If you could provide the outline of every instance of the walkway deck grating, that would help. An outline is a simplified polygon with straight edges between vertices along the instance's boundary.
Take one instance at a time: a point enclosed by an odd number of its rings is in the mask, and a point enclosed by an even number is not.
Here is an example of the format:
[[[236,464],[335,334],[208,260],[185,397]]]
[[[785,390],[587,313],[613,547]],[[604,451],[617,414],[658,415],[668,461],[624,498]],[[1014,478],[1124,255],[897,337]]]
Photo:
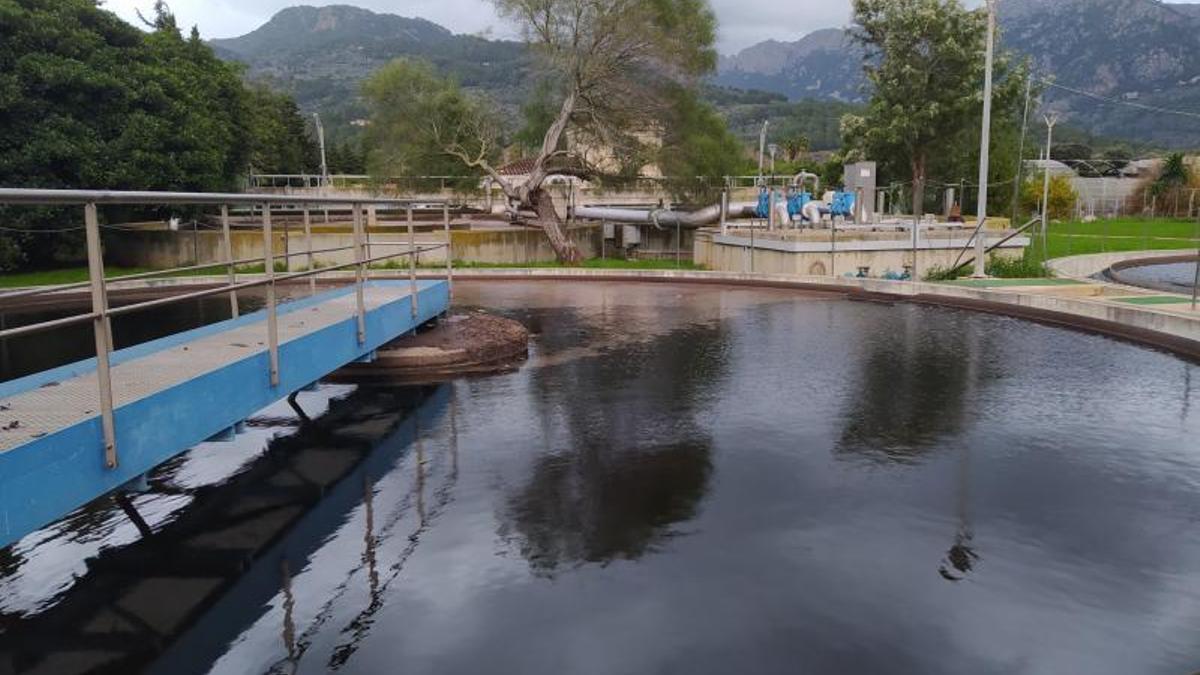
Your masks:
[[[83,362],[5,384],[0,401],[0,547],[46,524],[233,425],[265,406],[360,358],[448,309],[449,293],[446,281],[419,281],[419,316],[412,317],[410,283],[378,281],[363,286],[367,318],[367,342],[357,343],[355,294],[341,289],[300,301],[279,313],[280,386],[270,386],[265,311],[182,334],[156,341],[161,348],[135,347],[115,353],[112,375],[119,466],[114,470],[103,467],[103,436],[100,432],[97,376],[92,362]],[[51,380],[52,373],[66,376]]]

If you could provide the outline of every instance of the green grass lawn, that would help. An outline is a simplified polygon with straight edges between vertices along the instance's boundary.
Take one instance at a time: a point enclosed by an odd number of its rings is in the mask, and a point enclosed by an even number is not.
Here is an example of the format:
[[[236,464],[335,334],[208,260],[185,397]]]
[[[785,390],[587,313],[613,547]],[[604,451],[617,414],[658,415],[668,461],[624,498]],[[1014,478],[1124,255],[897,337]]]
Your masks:
[[[1097,253],[1149,250],[1200,250],[1200,223],[1180,219],[1123,218],[1089,223],[1079,222],[1051,223],[1047,233],[1045,251],[1040,236],[1034,229],[1029,232],[1032,242],[1021,260],[989,258],[987,273],[998,278],[1034,278],[1048,276],[1042,264],[1046,259]],[[944,270],[932,270],[926,278],[930,280],[944,280]],[[958,277],[968,277],[972,271],[969,266],[959,270]]]
[[[1096,253],[1147,250],[1195,249],[1200,246],[1200,223],[1193,221],[1169,219],[1126,218],[1083,223],[1079,222],[1051,223],[1047,235],[1047,249],[1049,258]],[[1039,259],[1043,258],[1040,237],[1035,237],[1034,245],[1031,250]]]
[[[87,281],[89,277],[87,266],[74,267],[21,273],[0,274],[0,288],[10,288],[70,284]],[[106,278],[111,278],[154,271],[149,268],[107,267],[105,271]],[[176,277],[197,276],[217,276],[225,273],[225,267],[216,267],[209,269],[178,272],[166,276]],[[265,266],[261,263],[256,265],[240,266],[236,269],[239,274],[256,274],[264,272]],[[284,272],[283,263],[275,263],[276,272]]]
[[[34,286],[69,284],[88,280],[88,270],[85,266],[32,272],[14,273],[0,275],[0,288],[8,288]],[[151,271],[145,268],[124,268],[110,267],[105,270],[107,277],[112,277]]]

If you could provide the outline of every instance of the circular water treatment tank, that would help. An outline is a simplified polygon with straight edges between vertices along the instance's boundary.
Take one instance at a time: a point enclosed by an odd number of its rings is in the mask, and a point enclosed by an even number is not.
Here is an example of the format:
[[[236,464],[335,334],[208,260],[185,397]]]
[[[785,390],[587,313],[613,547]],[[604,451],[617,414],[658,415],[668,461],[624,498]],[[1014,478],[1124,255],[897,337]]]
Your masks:
[[[244,434],[228,446],[198,448],[151,480],[175,489],[138,496],[138,503],[169,536],[172,509],[187,513],[178,487],[222,483],[231,474],[271,469],[280,481],[327,475],[334,461],[347,462],[347,478],[308,503],[303,525],[281,542],[287,556],[251,560],[242,583],[223,585],[203,612],[160,634],[164,652],[135,665],[155,671],[261,672],[275,666],[304,672],[341,672],[908,673],[1010,672],[1173,673],[1193,671],[1198,654],[1193,607],[1200,606],[1200,530],[1194,526],[1200,495],[1200,367],[1165,353],[1097,335],[987,314],[920,305],[849,302],[841,295],[714,285],[460,281],[454,286],[458,310],[484,310],[523,324],[533,334],[528,361],[515,371],[416,389],[332,386],[299,396],[314,420],[291,424],[282,405],[270,433]],[[0,597],[11,612],[26,611],[10,631],[89,583],[86,568],[69,563],[134,538],[108,503],[14,548],[0,578]],[[198,596],[196,579],[162,579],[153,586],[160,605]],[[186,541],[232,545],[239,523],[220,522],[207,539],[190,530]],[[278,470],[287,458],[323,460]]]

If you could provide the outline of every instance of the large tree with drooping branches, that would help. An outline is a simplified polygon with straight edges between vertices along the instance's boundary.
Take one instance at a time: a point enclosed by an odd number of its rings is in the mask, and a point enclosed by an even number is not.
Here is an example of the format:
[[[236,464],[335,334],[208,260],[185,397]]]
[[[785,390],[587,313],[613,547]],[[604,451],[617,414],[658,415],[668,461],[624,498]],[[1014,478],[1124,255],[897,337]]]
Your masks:
[[[440,155],[491,178],[504,191],[511,214],[541,226],[561,262],[577,263],[582,254],[567,235],[551,195],[543,186],[551,174],[588,165],[590,159],[578,149],[590,149],[619,160],[645,157],[654,138],[662,139],[676,109],[680,87],[691,88],[716,66],[716,20],[707,0],[493,0],[501,16],[513,23],[530,47],[546,84],[539,96],[548,97],[548,125],[534,149],[529,172],[517,177],[500,174],[497,166],[503,129],[490,105],[461,91],[455,84],[437,80],[429,69],[410,63],[391,64],[366,86],[378,118],[372,122],[374,165],[385,170],[429,165],[417,160]]]

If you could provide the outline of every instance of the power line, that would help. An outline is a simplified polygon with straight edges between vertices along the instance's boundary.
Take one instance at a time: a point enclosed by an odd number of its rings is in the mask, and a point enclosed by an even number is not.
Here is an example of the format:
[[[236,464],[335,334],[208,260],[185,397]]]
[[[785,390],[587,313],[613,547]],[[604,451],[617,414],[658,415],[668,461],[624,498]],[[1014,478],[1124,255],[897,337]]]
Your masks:
[[[28,234],[51,234],[85,230],[84,226],[48,229],[38,228],[16,228],[4,226],[0,226],[0,231],[13,233]]]
[[[1157,113],[1168,114],[1196,119],[1200,119],[1200,113],[1170,109],[1139,103],[1132,101],[1108,97],[1060,84],[1044,79],[1037,80],[1044,85],[1111,104],[1124,106]]]

